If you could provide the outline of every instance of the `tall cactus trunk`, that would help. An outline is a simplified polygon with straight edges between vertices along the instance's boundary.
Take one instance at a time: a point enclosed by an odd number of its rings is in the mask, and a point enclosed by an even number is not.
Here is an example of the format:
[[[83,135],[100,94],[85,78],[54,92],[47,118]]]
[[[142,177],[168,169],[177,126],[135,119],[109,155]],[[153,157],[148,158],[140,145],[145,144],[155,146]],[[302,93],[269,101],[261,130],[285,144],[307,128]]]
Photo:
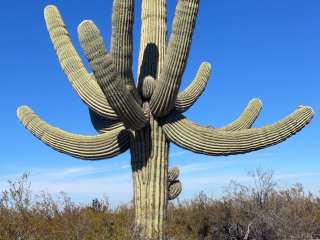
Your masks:
[[[166,214],[168,198],[168,156],[169,144],[166,139],[162,130],[155,119],[150,119],[150,125],[139,131],[133,132],[131,136],[132,171],[133,175],[135,215],[135,222],[137,227],[142,231],[142,236],[153,239],[164,239],[164,223],[166,218]]]
[[[17,112],[18,117],[25,127],[39,139],[57,151],[82,159],[95,160],[111,158],[131,149],[136,224],[145,238],[165,240],[165,222],[168,199],[174,200],[181,191],[181,182],[177,179],[180,171],[175,168],[168,170],[168,160],[169,142],[196,153],[214,156],[224,156],[250,152],[280,143],[293,135],[310,122],[314,114],[311,107],[301,106],[293,113],[276,123],[260,128],[250,129],[258,115],[262,106],[260,100],[253,100],[237,120],[219,129],[199,125],[188,120],[182,113],[189,109],[197,100],[205,89],[211,70],[210,64],[206,63],[202,64],[195,79],[183,92],[179,93],[179,89],[186,65],[198,11],[200,0],[178,0],[170,38],[167,45],[167,25],[166,0],[142,0],[142,20],[140,49],[138,65],[138,88],[135,87],[132,73],[132,33],[134,10],[134,0],[114,0],[113,11],[112,43],[111,54],[107,53],[99,28],[90,20],[83,21],[78,28],[78,34],[81,45],[93,71],[93,76],[88,72],[74,47],[58,9],[52,5],[45,7],[45,18],[48,30],[62,68],[74,89],[90,109],[93,125],[100,134],[93,136],[73,134],[54,127],[44,121],[27,106],[20,107]]]
[[[166,216],[168,197],[168,152],[169,144],[164,135],[163,131],[159,126],[157,121],[151,117],[150,124],[146,127],[139,131],[135,131],[132,135],[131,148],[134,194],[135,216],[136,226],[140,228],[144,237],[155,239],[164,239],[164,224]],[[141,92],[143,81],[148,75],[156,80],[162,68],[164,61],[166,46],[166,36],[167,32],[166,19],[166,0],[142,0],[142,4],[141,21],[142,21],[139,59],[138,66],[138,87]]]

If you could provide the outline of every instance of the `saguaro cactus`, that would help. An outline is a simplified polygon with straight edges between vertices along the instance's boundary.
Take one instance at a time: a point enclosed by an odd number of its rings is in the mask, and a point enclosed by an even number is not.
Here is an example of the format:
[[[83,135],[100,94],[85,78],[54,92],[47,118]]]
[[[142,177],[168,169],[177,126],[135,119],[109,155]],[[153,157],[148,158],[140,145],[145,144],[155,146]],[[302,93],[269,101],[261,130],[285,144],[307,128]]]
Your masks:
[[[211,70],[210,63],[203,63],[189,87],[179,93],[179,88],[186,64],[196,21],[200,0],[178,0],[171,36],[167,44],[166,0],[142,0],[142,21],[140,51],[138,63],[138,82],[136,86],[132,71],[132,33],[134,4],[134,0],[114,0],[112,22],[112,44],[110,53],[105,49],[103,40],[98,29],[92,21],[86,20],[79,25],[78,34],[81,45],[92,69],[93,75],[87,71],[73,45],[58,9],[51,5],[46,7],[44,13],[48,31],[62,68],[73,88],[90,110],[91,122],[99,134],[95,136],[84,136],[69,133],[54,127],[39,118],[29,107],[23,106],[18,109],[17,114],[24,126],[35,136],[53,149],[80,159],[95,160],[110,158],[130,149],[134,192],[135,220],[136,226],[140,228],[144,236],[157,239],[164,239],[164,225],[168,200],[176,198],[181,191],[181,184],[178,179],[179,171],[176,167],[168,171],[168,150],[171,142],[193,152],[217,156],[245,153],[280,143],[300,130],[310,121],[314,114],[311,107],[299,106],[296,111],[278,122],[261,128],[252,129],[251,127],[262,107],[261,101],[257,99],[252,100],[238,119],[224,127],[217,129],[192,123],[182,114],[193,105],[205,89]]]

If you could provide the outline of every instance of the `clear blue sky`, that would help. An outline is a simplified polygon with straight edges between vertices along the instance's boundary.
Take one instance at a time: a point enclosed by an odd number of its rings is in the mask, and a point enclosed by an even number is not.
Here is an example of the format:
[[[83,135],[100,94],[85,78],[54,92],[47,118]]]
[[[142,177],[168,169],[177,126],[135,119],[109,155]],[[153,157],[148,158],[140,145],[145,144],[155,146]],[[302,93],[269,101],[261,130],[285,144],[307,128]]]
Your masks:
[[[60,67],[48,36],[43,18],[43,7],[48,4],[56,4],[61,11],[77,49],[79,45],[76,35],[77,25],[84,19],[93,19],[100,28],[105,38],[106,44],[109,45],[111,24],[111,0],[55,1],[34,1],[3,1],[0,8],[1,26],[0,46],[1,50],[1,124],[0,189],[5,187],[6,180],[14,178],[24,172],[30,172],[34,191],[45,190],[52,192],[65,191],[79,201],[87,201],[93,197],[101,197],[105,192],[113,203],[128,202],[131,198],[131,190],[130,157],[128,153],[110,160],[95,162],[80,161],[53,151],[36,139],[21,126],[16,117],[16,108],[23,104],[29,105],[48,122],[63,129],[76,133],[91,134],[95,133],[90,123],[87,108],[73,92]],[[303,1],[299,0],[246,0],[236,1],[202,0],[200,11],[188,64],[184,77],[182,88],[186,86],[193,78],[201,61],[209,61],[213,67],[213,73],[206,91],[195,106],[186,115],[194,121],[219,127],[235,119],[251,98],[260,97],[265,105],[255,127],[274,122],[293,111],[300,104],[311,105],[318,113],[320,108],[320,14],[320,0]],[[311,124],[295,136],[280,145],[245,155],[217,158],[193,154],[172,145],[170,165],[180,165],[184,190],[181,198],[188,198],[202,190],[213,196],[221,196],[223,187],[232,179],[247,182],[246,173],[258,167],[274,170],[277,178],[283,186],[298,182],[303,183],[307,189],[317,193],[320,189],[320,143],[319,139],[320,121],[317,114]],[[140,0],[136,4],[136,17],[134,39],[136,60],[138,51],[140,27]],[[176,1],[168,0],[168,21],[170,27]]]

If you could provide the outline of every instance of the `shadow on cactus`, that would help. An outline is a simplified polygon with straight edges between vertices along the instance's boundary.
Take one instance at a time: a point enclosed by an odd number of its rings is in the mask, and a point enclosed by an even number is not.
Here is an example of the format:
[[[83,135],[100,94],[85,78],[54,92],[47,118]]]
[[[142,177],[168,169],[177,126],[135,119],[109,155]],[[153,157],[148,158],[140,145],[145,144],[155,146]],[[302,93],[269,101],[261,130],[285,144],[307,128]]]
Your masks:
[[[146,238],[164,239],[164,230],[168,200],[176,198],[181,191],[181,183],[177,178],[180,172],[175,168],[168,172],[168,158],[169,144],[173,143],[193,152],[215,156],[228,155],[250,152],[280,143],[300,130],[309,123],[314,114],[312,108],[301,106],[294,112],[276,123],[260,128],[251,128],[262,107],[260,99],[252,99],[238,119],[219,129],[197,125],[183,115],[197,100],[205,89],[211,72],[210,63],[202,63],[192,83],[183,92],[178,92],[186,65],[199,7],[199,0],[179,0],[173,22],[173,28],[169,41],[167,41],[166,0],[142,0],[142,20],[140,50],[138,62],[138,84],[134,81],[132,69],[132,35],[134,8],[134,0],[114,0],[112,18],[112,41],[110,53],[105,47],[99,30],[92,20],[85,20],[78,27],[79,40],[93,73],[87,71],[73,45],[58,9],[51,5],[45,8],[44,14],[48,30],[62,68],[73,88],[89,109],[92,123],[99,134],[95,136],[86,136],[69,133],[49,125],[34,113],[29,107],[23,106],[18,109],[18,118],[31,133],[53,149],[77,158],[88,160],[107,159],[118,155],[130,149],[134,190],[135,224]]]

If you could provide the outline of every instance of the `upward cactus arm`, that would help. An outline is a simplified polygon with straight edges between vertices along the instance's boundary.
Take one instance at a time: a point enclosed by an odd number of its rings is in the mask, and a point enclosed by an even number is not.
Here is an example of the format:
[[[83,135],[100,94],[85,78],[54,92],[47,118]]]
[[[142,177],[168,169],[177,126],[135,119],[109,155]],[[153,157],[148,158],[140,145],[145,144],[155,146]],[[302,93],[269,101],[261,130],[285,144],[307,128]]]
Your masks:
[[[167,138],[179,146],[191,151],[198,153],[217,156],[244,153],[253,151],[277,144],[292,136],[310,122],[314,114],[312,108],[308,107],[299,107],[295,112],[283,119],[271,125],[256,129],[248,129],[236,131],[223,131],[207,127],[203,127],[193,123],[180,114],[170,115],[163,124],[163,128]]]
[[[78,54],[73,46],[70,38],[58,9],[54,6],[51,5],[46,7],[44,13],[47,27],[50,37],[59,59],[60,64],[73,88],[88,107],[102,116],[112,119],[118,119],[117,115],[113,109],[110,106],[106,98],[97,83],[92,80],[90,74],[86,70]]]
[[[33,135],[46,144],[57,151],[64,153],[77,158],[88,160],[96,160],[110,158],[119,154],[127,150],[129,146],[129,137],[127,132],[124,128],[95,136],[85,136],[73,134],[61,130],[50,125],[38,117],[29,107],[23,106],[18,109],[17,113],[18,117],[22,123]]]
[[[179,0],[176,11],[176,14],[174,19],[172,32],[164,62],[164,67],[159,77],[159,82],[156,87],[155,91],[151,98],[150,104],[150,108],[153,114],[158,117],[166,116],[174,107],[182,78],[186,65],[192,38],[194,28],[198,11],[199,4],[199,0]]]
[[[167,41],[167,23],[166,25],[167,15],[166,4],[167,0],[142,0],[141,15],[141,34],[139,55],[138,66],[138,75],[139,87],[141,90],[141,85],[146,76],[151,76],[157,80],[159,74],[163,68],[163,64],[165,56]]]
[[[230,131],[234,131],[251,128],[251,127],[259,115],[261,111],[262,107],[262,103],[260,99],[252,99],[248,104],[248,105],[245,109],[237,119],[231,123],[221,128],[219,128],[219,130]]]
[[[118,115],[120,119],[126,127],[136,130],[140,129],[145,126],[147,120],[144,114],[142,107],[138,104],[125,83],[117,73],[116,73],[111,55],[106,54],[106,52],[102,38],[98,29],[92,21],[86,20],[81,23],[78,28],[78,33],[81,45],[93,71],[96,80],[107,98],[108,102]]]
[[[112,25],[112,42],[111,53],[116,72],[120,74],[121,80],[125,81],[125,84],[130,86],[134,90],[134,83],[132,69],[132,56],[133,52],[132,35],[133,26],[134,18],[134,0],[114,0],[113,4]]]
[[[197,100],[202,94],[204,91],[207,85],[207,83],[210,77],[211,71],[211,65],[208,63],[202,63],[195,78],[189,86],[182,92],[178,94],[177,99],[175,105],[175,110],[182,113],[188,110]]]
[[[178,96],[175,105],[175,111],[182,113],[188,110],[197,100],[201,96],[205,89],[210,76],[211,71],[211,67],[209,63],[202,63],[195,78],[189,86],[182,92]],[[220,130],[230,131],[234,131],[243,129],[247,129],[251,127],[259,115],[261,111],[262,107],[262,102],[258,99],[254,99],[249,102],[249,104],[237,119],[231,123],[219,129]]]

